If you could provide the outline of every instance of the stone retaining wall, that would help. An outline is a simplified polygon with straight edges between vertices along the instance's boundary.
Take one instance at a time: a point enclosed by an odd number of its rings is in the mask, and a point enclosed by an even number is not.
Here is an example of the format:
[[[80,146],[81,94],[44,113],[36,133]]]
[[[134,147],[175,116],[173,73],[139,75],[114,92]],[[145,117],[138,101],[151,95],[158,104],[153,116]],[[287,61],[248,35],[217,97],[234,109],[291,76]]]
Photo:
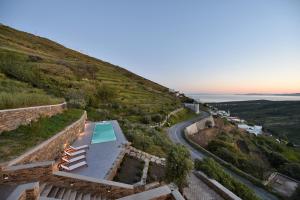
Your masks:
[[[126,153],[126,149],[124,148],[122,152],[120,153],[115,161],[108,172],[107,173],[105,177],[106,180],[113,180],[113,179],[117,173],[118,169],[119,168]]]
[[[31,164],[20,165],[16,166],[4,167],[0,170],[0,183],[3,184],[7,184],[11,185],[25,183],[37,181],[42,181],[52,176],[54,165],[54,161],[47,161],[45,162],[39,162]]]
[[[214,127],[215,125],[214,121],[212,116],[208,116],[210,117],[203,118],[203,119],[192,124],[184,129],[185,132],[189,135],[197,133],[201,130],[202,130],[208,127],[206,127],[206,122],[209,121],[211,122],[211,126]]]
[[[18,126],[28,124],[32,121],[36,120],[41,117],[44,116],[52,116],[62,112],[67,106],[66,102],[63,103],[54,105],[50,105],[31,107],[12,109],[0,110],[0,134],[4,131],[8,131],[16,129]]]
[[[63,130],[47,140],[13,160],[7,163],[2,163],[2,165],[13,166],[11,165],[22,164],[44,161],[55,160],[59,158],[63,152],[66,146],[72,143],[84,129],[87,116],[86,111],[84,111],[83,115],[75,122],[67,127]]]
[[[145,161],[148,159],[151,162],[153,162],[159,165],[161,165],[165,166],[166,162],[166,159],[164,158],[160,158],[156,156],[152,155],[140,150],[135,148],[131,146],[129,146],[126,151],[126,152],[129,156],[136,157],[138,159]]]

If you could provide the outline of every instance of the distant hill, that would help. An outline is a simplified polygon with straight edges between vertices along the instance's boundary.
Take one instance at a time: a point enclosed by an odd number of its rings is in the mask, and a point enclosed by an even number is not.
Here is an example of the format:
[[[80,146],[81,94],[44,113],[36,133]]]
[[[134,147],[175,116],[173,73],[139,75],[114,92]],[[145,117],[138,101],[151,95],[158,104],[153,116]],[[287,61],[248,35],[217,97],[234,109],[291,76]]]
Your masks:
[[[145,114],[158,113],[166,113],[174,109],[180,105],[181,101],[165,87],[135,74],[123,68],[95,58],[76,52],[48,39],[13,29],[7,26],[0,25],[0,71],[2,77],[27,83],[32,87],[41,89],[51,95],[64,98],[72,104],[76,106],[88,109],[92,117],[93,111],[100,108],[112,113],[112,107],[122,109],[123,113],[114,111],[119,116],[125,116],[129,115],[132,119],[136,119]]]
[[[271,94],[257,93],[248,93],[243,95],[265,95],[280,96],[300,96],[300,93],[290,93],[276,94]]]
[[[287,137],[290,141],[300,145],[300,101],[276,101],[258,100],[256,101],[252,101],[230,102],[211,104],[221,109],[230,110],[232,116],[238,116],[252,123],[259,124],[263,125],[268,131],[275,135],[282,137]]]

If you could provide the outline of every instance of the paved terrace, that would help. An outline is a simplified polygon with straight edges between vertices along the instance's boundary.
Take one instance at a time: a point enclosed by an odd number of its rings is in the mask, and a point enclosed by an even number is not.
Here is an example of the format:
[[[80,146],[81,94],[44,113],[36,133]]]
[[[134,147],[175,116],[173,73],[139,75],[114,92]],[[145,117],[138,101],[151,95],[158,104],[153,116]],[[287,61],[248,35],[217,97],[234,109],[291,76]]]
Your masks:
[[[110,169],[114,162],[118,156],[123,150],[123,144],[128,142],[125,137],[117,121],[116,120],[108,121],[112,123],[116,137],[116,141],[105,142],[101,143],[91,144],[91,141],[94,127],[97,122],[90,122],[86,124],[84,133],[81,134],[78,139],[71,145],[75,147],[83,145],[89,145],[89,149],[86,149],[87,153],[86,154],[86,161],[89,167],[82,167],[74,170],[70,173],[73,173],[81,175],[100,179],[104,179],[106,174]]]

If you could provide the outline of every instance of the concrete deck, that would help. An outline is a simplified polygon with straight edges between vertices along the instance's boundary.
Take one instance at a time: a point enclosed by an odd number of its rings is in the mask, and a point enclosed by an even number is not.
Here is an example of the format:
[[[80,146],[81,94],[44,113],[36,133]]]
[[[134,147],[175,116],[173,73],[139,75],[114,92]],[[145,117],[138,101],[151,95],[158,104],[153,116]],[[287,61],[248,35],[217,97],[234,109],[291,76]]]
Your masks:
[[[96,122],[86,123],[85,130],[72,145],[75,147],[83,145],[89,145],[89,149],[87,149],[86,157],[86,161],[88,165],[87,167],[83,167],[76,169],[70,172],[72,173],[99,179],[104,179],[106,174],[110,169],[117,157],[123,150],[123,144],[128,142],[125,137],[117,121],[116,120],[108,121],[112,123],[116,137],[116,141],[105,142],[101,143],[91,144],[91,141],[94,127]]]

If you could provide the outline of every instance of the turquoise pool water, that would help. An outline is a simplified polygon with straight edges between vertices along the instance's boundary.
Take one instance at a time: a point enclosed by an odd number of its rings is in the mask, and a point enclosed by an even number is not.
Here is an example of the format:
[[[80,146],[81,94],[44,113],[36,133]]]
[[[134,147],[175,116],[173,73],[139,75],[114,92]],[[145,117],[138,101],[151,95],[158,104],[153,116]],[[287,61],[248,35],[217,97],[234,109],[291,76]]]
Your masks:
[[[116,140],[116,136],[114,131],[113,126],[110,122],[105,122],[101,123],[96,123],[94,129],[92,139],[92,144],[105,142],[114,141]]]

